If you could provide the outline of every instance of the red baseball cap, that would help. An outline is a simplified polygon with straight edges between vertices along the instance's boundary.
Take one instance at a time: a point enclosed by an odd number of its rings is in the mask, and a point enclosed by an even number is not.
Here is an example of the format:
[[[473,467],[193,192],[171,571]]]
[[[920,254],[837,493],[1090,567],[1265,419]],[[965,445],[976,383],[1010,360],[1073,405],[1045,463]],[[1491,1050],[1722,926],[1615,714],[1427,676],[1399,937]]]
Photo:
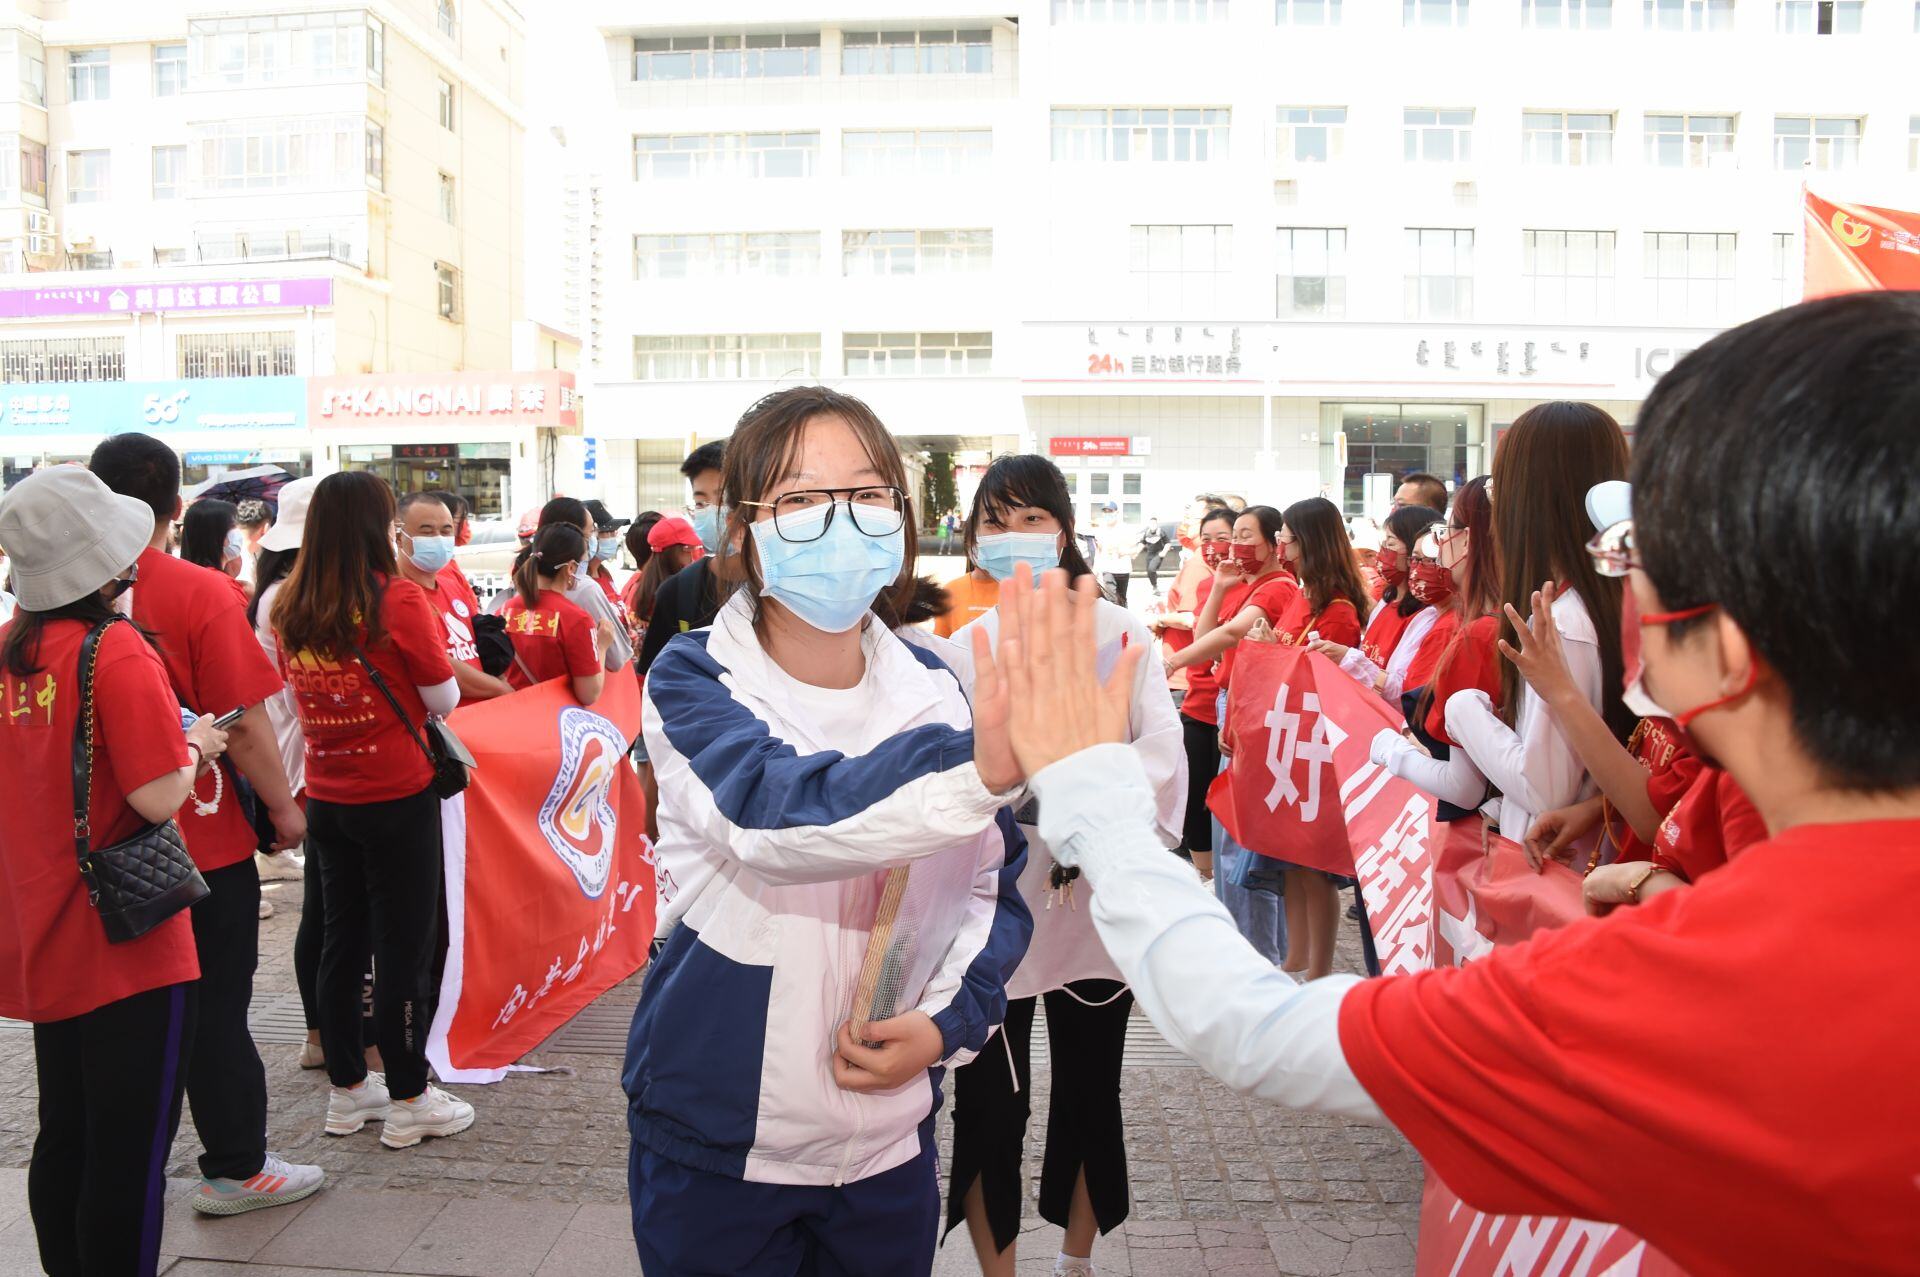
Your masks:
[[[522,540],[530,540],[537,530],[540,511],[536,508],[524,512],[520,515],[517,526],[517,537]]]
[[[660,552],[671,546],[679,545],[700,549],[704,548],[696,531],[686,519],[678,517],[669,517],[658,520],[648,531],[647,539],[650,549],[656,553]]]

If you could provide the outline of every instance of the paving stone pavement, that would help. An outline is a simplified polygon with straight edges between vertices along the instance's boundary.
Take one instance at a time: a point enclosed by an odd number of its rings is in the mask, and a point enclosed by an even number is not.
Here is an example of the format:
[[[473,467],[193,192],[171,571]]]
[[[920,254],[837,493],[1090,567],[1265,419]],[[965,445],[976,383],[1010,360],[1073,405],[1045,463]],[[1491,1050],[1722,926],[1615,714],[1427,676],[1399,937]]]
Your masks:
[[[637,1274],[626,1213],[626,1136],[617,1057],[539,1049],[526,1062],[557,1070],[460,1091],[480,1110],[477,1125],[464,1135],[398,1153],[378,1145],[376,1127],[340,1140],[324,1136],[325,1075],[297,1068],[297,1046],[262,1043],[270,1090],[269,1143],[285,1157],[325,1167],[330,1187],[307,1203],[229,1220],[198,1219],[177,1199],[169,1214],[167,1277],[217,1277],[222,1274],[382,1272],[487,1277],[588,1277]],[[1200,1070],[1153,1061],[1128,1065],[1123,1074],[1132,1211],[1128,1223],[1095,1247],[1100,1273],[1115,1276],[1412,1273],[1422,1171],[1416,1155],[1395,1132],[1281,1109],[1236,1095]],[[29,1033],[0,1030],[0,1168],[25,1168],[34,1134],[36,1093]],[[277,913],[263,925],[256,1008],[292,996],[291,944],[301,904],[299,882],[266,884]],[[37,1272],[22,1169],[0,1169],[0,1277]],[[1060,1231],[1038,1219],[1030,1194],[1019,1273],[1050,1273]],[[1027,1170],[1038,1182],[1037,1144],[1051,1082],[1037,1048],[1033,1075],[1034,1143]],[[936,1277],[977,1273],[963,1228],[938,1255]],[[183,1195],[197,1168],[191,1119],[184,1119],[170,1167]],[[1339,965],[1358,970],[1358,947],[1348,923]],[[631,980],[605,997],[626,1006],[638,997]],[[943,1164],[951,1139],[944,1113],[939,1125]]]

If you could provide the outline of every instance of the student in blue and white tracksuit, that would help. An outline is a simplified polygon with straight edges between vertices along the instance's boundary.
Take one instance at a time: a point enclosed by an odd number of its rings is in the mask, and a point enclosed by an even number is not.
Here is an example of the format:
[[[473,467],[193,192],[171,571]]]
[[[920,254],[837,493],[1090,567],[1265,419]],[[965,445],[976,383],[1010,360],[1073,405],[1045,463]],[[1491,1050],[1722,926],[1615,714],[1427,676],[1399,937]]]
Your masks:
[[[632,1027],[624,1074],[632,1142],[630,1183],[636,1244],[647,1277],[828,1273],[893,1277],[930,1272],[940,1212],[931,1121],[945,1070],[973,1058],[1005,1016],[1005,983],[1024,955],[1033,921],[1015,889],[1026,849],[1006,803],[1020,796],[1021,773],[1008,751],[977,753],[964,677],[927,648],[901,642],[878,614],[897,615],[914,588],[904,469],[891,436],[863,403],[820,387],[779,391],[750,410],[729,441],[724,481],[733,574],[744,582],[708,629],[673,638],[649,671],[643,726],[660,789],[658,867],[666,945],[651,971]],[[887,870],[911,865],[894,939],[904,944],[897,1013],[849,1032],[856,989]],[[1005,692],[981,689],[981,714],[1006,714]]]

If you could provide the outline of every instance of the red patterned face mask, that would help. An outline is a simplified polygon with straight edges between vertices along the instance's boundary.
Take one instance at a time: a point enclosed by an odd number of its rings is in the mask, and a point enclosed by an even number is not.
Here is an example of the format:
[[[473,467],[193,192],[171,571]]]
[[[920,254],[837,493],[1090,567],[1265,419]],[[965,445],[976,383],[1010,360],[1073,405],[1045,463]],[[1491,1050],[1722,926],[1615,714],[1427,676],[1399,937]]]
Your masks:
[[[1209,567],[1217,567],[1230,556],[1228,552],[1230,548],[1228,544],[1220,542],[1209,541],[1200,543],[1200,551],[1204,564]]]
[[[1397,586],[1407,581],[1408,572],[1401,552],[1383,548],[1376,554],[1375,565],[1376,569],[1389,584]]]
[[[1450,572],[1433,562],[1420,561],[1412,564],[1410,570],[1410,590],[1414,597],[1421,602],[1433,606],[1443,606],[1454,594],[1454,584]]]
[[[1262,564],[1261,547],[1256,544],[1236,544],[1230,547],[1232,560],[1244,570],[1253,570]]]

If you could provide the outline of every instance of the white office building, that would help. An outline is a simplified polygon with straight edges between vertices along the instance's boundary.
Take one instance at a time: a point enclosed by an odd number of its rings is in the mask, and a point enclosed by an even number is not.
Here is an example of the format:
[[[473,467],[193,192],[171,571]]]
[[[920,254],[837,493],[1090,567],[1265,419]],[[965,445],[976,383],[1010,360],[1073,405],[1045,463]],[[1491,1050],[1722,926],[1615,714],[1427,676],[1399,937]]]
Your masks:
[[[725,434],[744,406],[779,385],[817,378],[867,398],[895,430],[931,452],[1050,452],[1069,473],[1085,515],[1112,500],[1128,521],[1173,515],[1200,490],[1283,502],[1324,490],[1357,512],[1393,473],[1424,468],[1455,481],[1485,470],[1500,429],[1531,403],[1569,396],[1601,402],[1628,424],[1659,373],[1717,330],[1798,298],[1800,187],[1918,207],[1920,4],[1890,0],[1037,0],[993,9],[922,0],[817,5],[786,0],[712,0],[693,9],[627,2],[596,6],[603,93],[571,138],[598,178],[592,220],[601,256],[583,312],[600,333],[587,360],[608,495],[663,505],[677,496],[675,465],[691,440]]]

